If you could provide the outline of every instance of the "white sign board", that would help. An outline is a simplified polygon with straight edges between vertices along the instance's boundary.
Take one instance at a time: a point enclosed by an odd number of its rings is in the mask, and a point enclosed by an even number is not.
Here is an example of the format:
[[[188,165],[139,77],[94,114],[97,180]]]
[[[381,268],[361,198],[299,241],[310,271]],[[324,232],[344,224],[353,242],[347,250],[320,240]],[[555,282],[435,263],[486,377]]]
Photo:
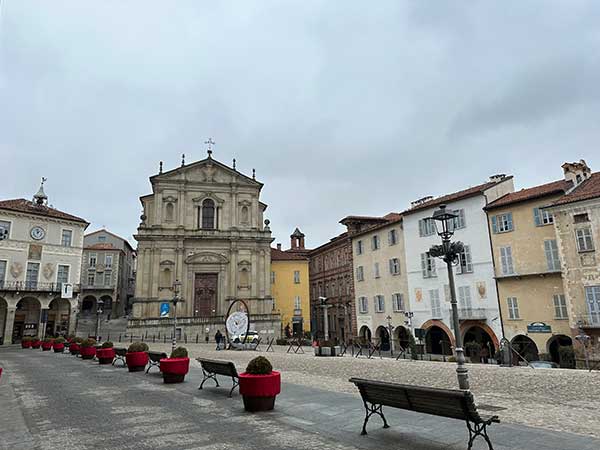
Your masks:
[[[70,283],[62,283],[61,292],[61,298],[64,299],[72,299],[73,297],[73,285]]]

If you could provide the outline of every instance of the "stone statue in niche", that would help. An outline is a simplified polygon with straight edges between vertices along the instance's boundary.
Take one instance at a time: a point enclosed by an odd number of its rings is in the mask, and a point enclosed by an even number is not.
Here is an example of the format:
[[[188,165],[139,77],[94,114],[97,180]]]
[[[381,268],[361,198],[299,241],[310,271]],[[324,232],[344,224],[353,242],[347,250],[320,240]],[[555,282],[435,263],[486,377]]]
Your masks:
[[[249,271],[247,267],[243,267],[240,271],[240,276],[239,281],[241,289],[242,288],[248,288],[250,285],[250,280]]]
[[[53,277],[54,273],[54,265],[51,263],[47,263],[45,264],[44,264],[42,272],[45,279],[49,280]]]
[[[241,223],[244,224],[248,224],[249,222],[249,211],[247,206],[243,206],[241,210]]]
[[[170,203],[170,202],[166,204],[165,209],[165,217],[166,221],[173,221],[174,219],[174,207],[173,203]]]

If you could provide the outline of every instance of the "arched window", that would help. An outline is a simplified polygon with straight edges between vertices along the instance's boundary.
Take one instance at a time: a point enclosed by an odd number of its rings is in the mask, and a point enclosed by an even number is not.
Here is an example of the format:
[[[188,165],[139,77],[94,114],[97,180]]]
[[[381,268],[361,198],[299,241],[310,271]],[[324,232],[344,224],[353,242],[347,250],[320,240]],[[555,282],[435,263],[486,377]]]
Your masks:
[[[243,206],[241,210],[241,223],[246,224],[249,222],[249,211],[247,206]]]
[[[165,206],[166,216],[166,221],[173,221],[174,217],[174,207],[173,203],[167,203],[166,208]]]
[[[202,203],[202,215],[201,228],[206,229],[212,229],[216,228],[215,225],[215,205],[213,199],[205,199]]]

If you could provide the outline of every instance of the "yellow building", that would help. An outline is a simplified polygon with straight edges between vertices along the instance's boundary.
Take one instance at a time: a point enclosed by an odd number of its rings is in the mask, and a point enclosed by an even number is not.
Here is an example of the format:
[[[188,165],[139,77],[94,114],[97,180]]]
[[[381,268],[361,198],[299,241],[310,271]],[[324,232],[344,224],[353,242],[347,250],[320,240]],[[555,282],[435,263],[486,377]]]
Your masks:
[[[488,205],[486,209],[488,216],[504,336],[512,343],[514,348],[528,360],[539,359],[539,354],[548,353],[555,362],[559,362],[558,346],[572,344],[569,322],[553,215],[541,208],[549,205],[561,197],[573,185],[568,179],[553,182],[507,194]]]
[[[285,251],[281,250],[281,244],[277,244],[277,248],[271,248],[271,286],[274,310],[281,315],[282,337],[288,331],[295,336],[300,336],[305,332],[310,332],[311,319],[310,312],[308,253],[304,245],[304,236],[297,227],[291,236],[291,248]]]

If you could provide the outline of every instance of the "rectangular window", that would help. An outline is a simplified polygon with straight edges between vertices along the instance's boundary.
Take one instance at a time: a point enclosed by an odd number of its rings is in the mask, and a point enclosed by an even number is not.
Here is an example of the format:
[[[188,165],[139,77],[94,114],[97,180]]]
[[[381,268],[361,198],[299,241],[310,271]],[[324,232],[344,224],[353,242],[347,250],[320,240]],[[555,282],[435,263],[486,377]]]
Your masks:
[[[380,247],[379,235],[374,235],[372,238],[372,250],[378,250]]]
[[[61,243],[62,246],[66,247],[70,247],[72,244],[72,231],[70,230],[65,230],[62,230]]]
[[[0,233],[2,233],[6,240],[7,239],[8,239],[10,235],[11,224],[12,223],[8,221],[4,221],[0,220]]]
[[[0,260],[0,288],[3,288],[6,277],[6,275],[7,261],[3,260]]]
[[[358,255],[364,254],[363,253],[363,242],[362,240],[358,240],[356,244],[356,250]]]
[[[436,269],[435,258],[428,253],[421,253],[421,262],[423,278],[428,278],[437,277]]]
[[[457,267],[456,272],[458,274],[468,273],[472,273],[473,269],[472,258],[469,245],[464,245],[463,250],[458,256],[459,259],[459,263]]]
[[[454,210],[454,214],[458,216],[453,220],[454,224],[454,229],[459,229],[464,228],[466,227],[465,214],[464,209],[460,209],[458,210]]]
[[[580,252],[593,251],[594,249],[591,227],[587,225],[587,227],[576,228],[576,235],[578,251]]]
[[[368,298],[363,296],[361,297],[359,297],[359,312],[362,313],[367,313],[368,311]]]
[[[89,258],[89,266],[93,268],[94,267],[96,266],[97,259],[97,255],[94,253],[90,253]]]
[[[380,263],[374,263],[374,276],[375,278],[379,278],[380,277],[379,264]]]
[[[470,286],[460,286],[458,289],[458,294],[459,300],[458,298],[460,308],[464,309],[465,310],[471,310],[472,306]]]
[[[394,312],[400,312],[404,311],[404,301],[403,294],[399,293],[396,293],[392,295],[392,299],[393,307]]]
[[[107,269],[110,269],[112,267],[113,259],[113,255],[108,254],[106,255],[105,256],[105,265]]]
[[[394,258],[389,260],[389,266],[390,274],[395,275],[401,274],[400,273],[400,263],[398,258]]]
[[[358,266],[356,270],[356,275],[357,281],[363,281],[364,279],[364,270],[363,266]]]
[[[112,273],[111,271],[105,271],[104,274],[104,284],[105,286],[109,286],[111,285]]]
[[[590,314],[590,324],[596,325],[600,325],[600,286],[586,286],[585,288],[589,314]]]
[[[276,276],[274,271],[271,271],[271,277],[270,275],[271,284],[275,284]]]
[[[389,245],[393,245],[397,244],[397,233],[395,229],[391,229],[393,230],[389,230],[388,235],[388,241]]]
[[[553,296],[553,300],[555,312],[555,319],[568,319],[568,312],[566,303],[566,299],[564,294],[557,294]]]
[[[547,262],[547,266],[549,271],[557,271],[561,269],[559,256],[557,244],[557,240],[545,240],[544,242],[545,254]]]
[[[106,236],[98,236],[98,242],[106,242]]]
[[[582,214],[577,214],[573,216],[574,223],[582,223],[589,222],[589,218],[587,213],[580,213]]]
[[[294,282],[295,284],[299,284],[300,282],[300,272],[298,271],[294,271]]]
[[[441,306],[438,289],[434,289],[429,291],[429,295],[430,299],[431,307],[432,318],[437,319],[443,318],[442,317]]]
[[[435,225],[432,219],[430,218],[419,219],[419,233],[421,237],[428,236],[435,234],[436,230],[435,229]]]
[[[552,215],[548,210],[539,208],[533,208],[534,218],[534,222],[536,226],[543,226],[555,223]]]
[[[514,229],[513,222],[512,213],[499,214],[501,215],[492,216],[492,227],[493,233],[500,233],[509,232]]]
[[[64,283],[68,283],[69,281],[69,266],[65,265],[58,265],[57,274],[57,284],[58,284],[62,287],[63,282]]]
[[[375,307],[375,312],[376,312],[380,313],[385,312],[385,303],[384,296],[382,295],[376,295],[374,299]]]
[[[88,273],[87,280],[88,287],[89,286],[94,286],[95,284],[95,273]]]
[[[38,281],[39,275],[39,268],[41,264],[37,263],[27,262],[26,283],[26,287],[30,289],[36,289]]]
[[[509,275],[514,274],[514,269],[512,257],[512,249],[509,245],[508,247],[500,247],[501,264],[502,270],[502,275]]]
[[[300,310],[301,308],[301,297],[299,296],[295,296],[294,303],[294,307],[296,310]]]
[[[518,302],[516,297],[508,297],[507,300],[508,309],[509,315],[509,319],[511,319],[515,320],[520,318],[518,306]]]

